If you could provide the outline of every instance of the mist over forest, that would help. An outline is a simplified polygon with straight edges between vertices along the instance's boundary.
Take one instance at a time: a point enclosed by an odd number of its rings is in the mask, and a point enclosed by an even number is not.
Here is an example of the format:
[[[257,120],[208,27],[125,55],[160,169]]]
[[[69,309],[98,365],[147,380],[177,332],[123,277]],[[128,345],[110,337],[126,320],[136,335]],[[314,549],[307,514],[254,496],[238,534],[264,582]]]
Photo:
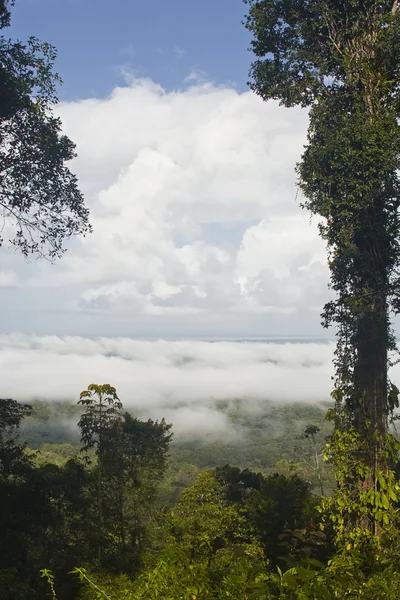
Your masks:
[[[173,425],[174,436],[197,435],[212,433],[235,437],[238,433],[221,407],[239,400],[247,412],[255,418],[265,413],[266,407],[298,403],[305,403],[323,407],[330,403],[331,379],[334,372],[332,361],[335,346],[333,342],[319,342],[307,340],[287,341],[248,341],[138,340],[127,338],[86,338],[12,334],[0,336],[0,367],[3,373],[3,394],[23,402],[64,402],[76,404],[80,393],[90,383],[99,381],[118,382],[118,393],[126,408],[141,418],[164,418]],[[400,382],[400,364],[390,369],[393,383]]]
[[[333,343],[222,341],[148,341],[128,339],[87,339],[75,337],[66,338],[10,335],[0,337],[0,363],[5,374],[3,388],[8,396],[24,402],[60,402],[76,404],[80,391],[93,381],[118,382],[118,393],[125,407],[139,418],[165,419],[173,425],[174,440],[192,439],[236,441],[246,445],[248,418],[267,435],[280,434],[279,406],[303,403],[314,405],[318,410],[329,402],[329,382]],[[76,423],[65,414],[59,426],[77,437]],[[55,414],[47,424],[48,434],[61,416]],[[296,422],[295,428],[297,432],[308,423]]]
[[[229,462],[241,467],[272,469],[279,459],[295,460],[297,439],[311,421],[329,432],[331,426],[324,426],[324,415],[330,402],[328,385],[333,347],[332,342],[286,341],[278,342],[258,341],[150,341],[127,339],[92,339],[10,335],[0,337],[0,363],[5,374],[3,385],[9,396],[34,405],[34,412],[21,424],[21,435],[31,448],[39,448],[42,444],[79,443],[80,435],[77,425],[82,409],[77,404],[80,391],[89,385],[88,374],[96,381],[118,381],[118,392],[125,408],[140,419],[164,419],[172,424],[173,440],[171,446],[173,453],[184,452],[190,462],[202,468],[220,466]]]

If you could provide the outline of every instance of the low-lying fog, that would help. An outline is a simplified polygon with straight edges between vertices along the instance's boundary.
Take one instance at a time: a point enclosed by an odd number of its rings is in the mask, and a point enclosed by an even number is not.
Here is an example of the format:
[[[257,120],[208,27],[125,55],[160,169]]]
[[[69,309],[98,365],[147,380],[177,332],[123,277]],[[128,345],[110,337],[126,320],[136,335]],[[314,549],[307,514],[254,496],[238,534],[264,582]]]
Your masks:
[[[22,401],[43,400],[67,400],[76,403],[80,392],[91,383],[109,383],[115,386],[125,408],[142,417],[164,418],[173,424],[175,432],[192,430],[217,431],[226,427],[226,416],[215,408],[215,401],[236,398],[246,398],[248,410],[261,411],[262,401],[268,400],[274,403],[321,402],[329,400],[331,386],[333,343],[269,342],[146,341],[120,338],[89,339],[76,337],[41,337],[13,334],[0,336],[0,365],[2,376],[0,395]],[[399,381],[400,367],[395,367],[394,379]]]

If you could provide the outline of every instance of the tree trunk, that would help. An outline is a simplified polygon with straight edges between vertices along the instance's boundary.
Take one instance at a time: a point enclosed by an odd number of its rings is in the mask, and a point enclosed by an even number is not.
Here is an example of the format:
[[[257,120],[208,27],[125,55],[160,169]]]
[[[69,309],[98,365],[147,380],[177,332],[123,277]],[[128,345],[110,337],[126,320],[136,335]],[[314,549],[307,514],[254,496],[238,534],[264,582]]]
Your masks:
[[[367,311],[359,320],[358,325],[356,349],[356,361],[354,373],[355,387],[354,426],[359,435],[362,446],[362,461],[371,471],[365,481],[360,482],[364,489],[377,488],[377,478],[378,472],[386,473],[388,469],[387,459],[385,455],[385,446],[388,429],[388,393],[387,358],[389,339],[389,325],[386,298],[381,289],[370,304]],[[379,523],[368,519],[358,523],[361,527],[370,529],[374,534],[379,534]]]

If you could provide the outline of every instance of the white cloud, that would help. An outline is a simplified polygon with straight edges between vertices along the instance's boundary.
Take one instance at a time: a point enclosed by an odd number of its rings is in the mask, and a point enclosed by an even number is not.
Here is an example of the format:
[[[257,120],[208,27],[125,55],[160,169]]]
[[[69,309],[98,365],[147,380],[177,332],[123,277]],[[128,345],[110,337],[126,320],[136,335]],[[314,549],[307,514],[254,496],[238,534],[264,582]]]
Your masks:
[[[311,228],[308,217],[303,214],[281,216],[273,215],[268,219],[262,220],[258,225],[248,228],[244,235],[237,259],[237,279],[241,285],[243,295],[248,296],[258,303],[271,304],[282,307],[291,307],[310,306],[310,300],[321,307],[327,299],[327,289],[320,283],[328,279],[328,271],[325,252],[316,228]]]
[[[94,323],[94,315],[103,315],[101,323],[124,322],[128,328],[133,318],[141,321],[148,334],[157,332],[160,325],[173,336],[176,323],[168,320],[173,316],[185,318],[186,332],[200,334],[204,327],[216,335],[222,334],[221,322],[234,321],[241,314],[240,331],[246,332],[246,321],[257,320],[265,333],[277,326],[277,315],[285,314],[285,332],[304,333],[319,328],[319,318],[313,307],[321,307],[326,297],[327,274],[324,243],[317,236],[317,225],[299,208],[296,198],[294,166],[302,151],[308,118],[303,110],[282,108],[275,102],[264,103],[250,92],[238,93],[235,89],[197,82],[181,90],[167,92],[149,79],[134,79],[129,86],[115,89],[110,98],[91,99],[63,104],[59,111],[67,133],[77,144],[78,159],[73,163],[91,210],[94,233],[84,240],[73,240],[67,253],[56,265],[40,264],[25,265],[16,257],[8,255],[0,272],[0,285],[19,288],[25,299],[12,303],[21,307],[15,317],[23,331],[79,331],[82,321]],[[27,290],[39,290],[54,302],[54,309],[64,311],[59,326],[51,322],[35,294]],[[27,309],[31,320],[36,313],[35,323],[27,322]]]
[[[0,335],[0,367],[2,375],[2,396],[28,402],[35,399],[77,402],[81,391],[91,383],[108,383],[115,386],[126,409],[143,418],[164,418],[173,423],[175,432],[230,432],[226,417],[216,410],[216,401],[242,399],[247,401],[247,410],[253,412],[265,411],[266,401],[279,404],[297,402],[319,403],[330,401],[333,349],[334,343],[281,343],[178,341],[148,341],[123,338],[96,338],[13,335]],[[395,365],[390,374],[393,382],[400,387],[400,365]]]
[[[248,409],[257,411],[267,399],[276,403],[300,401],[317,402],[329,400],[333,344],[204,342],[200,341],[142,341],[120,338],[87,339],[78,337],[32,336],[14,334],[0,336],[0,367],[2,374],[2,395],[24,401],[35,399],[77,401],[81,390],[86,388],[89,383],[109,383],[115,386],[125,407],[144,417],[160,418],[164,416],[173,423],[175,431],[201,430],[210,431],[227,429],[226,418],[215,410],[215,400],[249,399]]]
[[[184,79],[185,84],[186,83],[190,83],[194,82],[199,83],[204,83],[208,80],[204,71],[200,69],[194,68],[189,73]]]

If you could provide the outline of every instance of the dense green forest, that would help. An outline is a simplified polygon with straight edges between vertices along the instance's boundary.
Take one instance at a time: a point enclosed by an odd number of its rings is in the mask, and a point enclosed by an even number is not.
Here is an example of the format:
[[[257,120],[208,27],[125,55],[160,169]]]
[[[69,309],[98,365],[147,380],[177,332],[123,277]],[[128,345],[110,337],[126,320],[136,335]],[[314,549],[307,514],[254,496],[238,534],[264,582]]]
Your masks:
[[[275,468],[278,462],[297,463],[303,462],[305,468],[312,446],[303,435],[307,425],[314,425],[320,429],[316,441],[320,451],[323,446],[325,438],[332,432],[332,425],[324,420],[328,403],[312,404],[293,403],[289,404],[274,404],[267,400],[261,402],[243,399],[234,399],[209,403],[213,409],[227,416],[227,428],[215,432],[201,429],[197,432],[191,429],[189,434],[175,434],[171,442],[169,451],[170,461],[187,462],[199,468],[214,468],[228,463],[241,468],[248,467],[266,473]],[[31,414],[22,421],[20,429],[20,438],[30,449],[38,451],[37,460],[45,459],[47,453],[54,452],[54,462],[76,454],[79,450],[80,432],[77,424],[82,410],[70,402],[33,401]],[[141,413],[135,413],[136,416],[142,417]]]
[[[24,405],[8,399],[0,401],[0,447],[1,549],[0,590],[2,599],[44,598],[49,593],[60,599],[108,597],[113,598],[289,598],[299,588],[310,587],[315,598],[333,598],[331,586],[337,586],[337,571],[324,576],[324,568],[334,555],[333,531],[322,527],[320,508],[322,492],[327,498],[334,488],[333,473],[322,456],[333,425],[325,420],[326,406],[293,403],[280,405],[265,402],[259,412],[260,404],[238,399],[218,403],[216,408],[226,413],[236,429],[235,439],[214,434],[172,436],[173,428],[161,418],[157,421],[140,419],[125,411],[114,387],[91,385],[77,404],[40,402]],[[352,595],[340,596],[356,598],[358,586],[365,585],[360,571],[354,580],[347,566],[338,579],[345,588],[351,585]],[[396,538],[392,530],[389,547],[381,546],[386,567],[395,568]],[[371,563],[374,590],[381,582]]]
[[[6,399],[0,402],[2,531],[1,547],[8,550],[2,557],[0,587],[2,598],[40,598],[45,596],[47,581],[39,576],[40,569],[50,569],[55,577],[57,598],[69,598],[82,593],[77,578],[68,573],[76,566],[88,567],[95,578],[121,593],[137,594],[137,585],[168,558],[183,572],[176,581],[170,572],[168,585],[200,593],[202,586],[220,586],[224,577],[235,577],[237,568],[243,569],[243,587],[254,566],[264,564],[267,554],[275,557],[283,568],[289,564],[301,537],[327,553],[318,531],[304,532],[318,516],[315,508],[321,482],[328,491],[333,485],[332,475],[324,464],[321,453],[332,427],[324,421],[325,407],[299,404],[283,405],[264,404],[262,412],[252,410],[252,402],[237,399],[218,403],[217,409],[225,412],[236,427],[236,438],[224,440],[221,434],[205,434],[189,439],[184,435],[172,440],[170,426],[164,421],[140,420],[125,411],[112,386],[92,386],[79,404],[35,402],[30,406]],[[199,572],[186,581],[191,559]],[[162,591],[167,582],[159,573],[156,584]],[[236,559],[229,565],[230,554]],[[294,529],[305,530],[292,535]]]

